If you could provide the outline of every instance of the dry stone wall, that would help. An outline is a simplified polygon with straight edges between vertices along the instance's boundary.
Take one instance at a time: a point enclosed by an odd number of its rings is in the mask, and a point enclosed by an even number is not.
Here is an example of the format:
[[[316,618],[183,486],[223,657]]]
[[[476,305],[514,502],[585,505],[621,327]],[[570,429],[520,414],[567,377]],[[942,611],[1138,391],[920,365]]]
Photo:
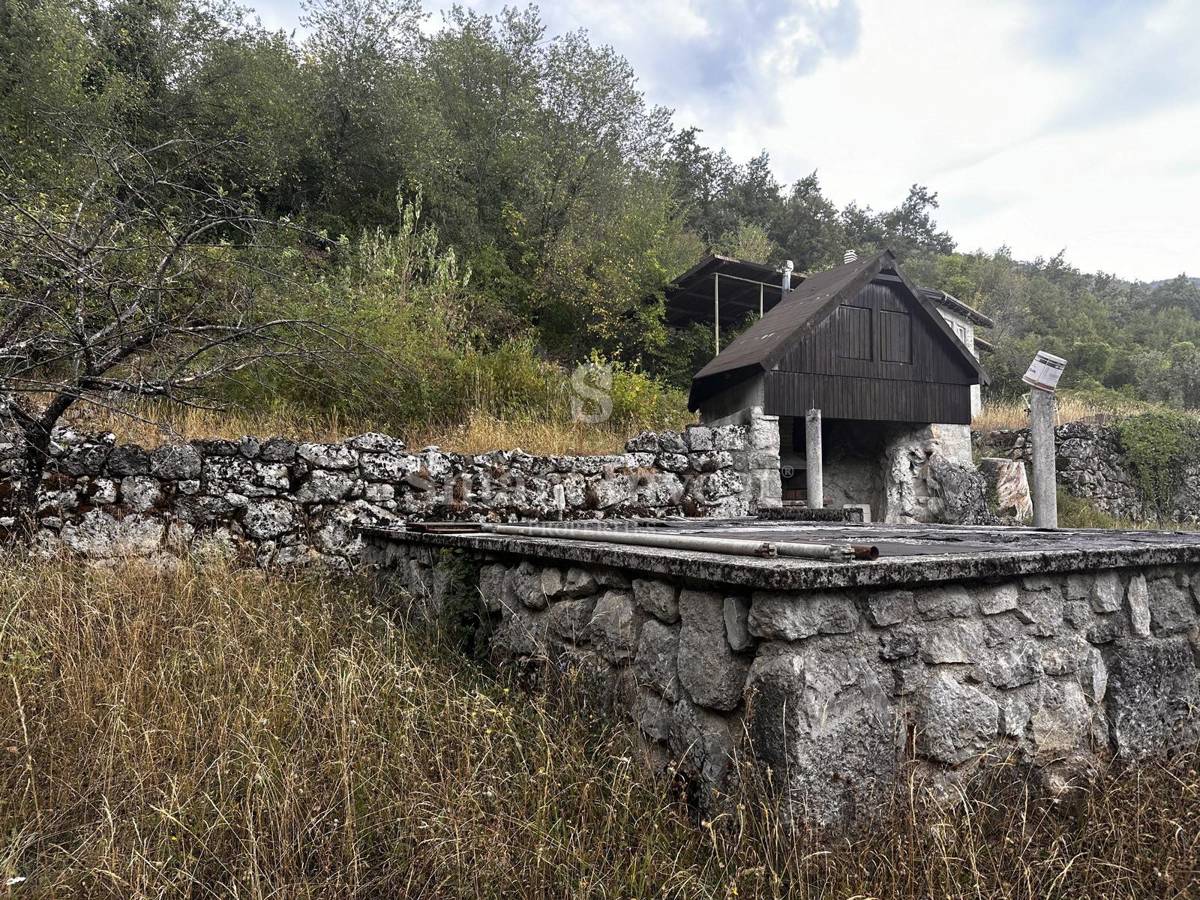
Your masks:
[[[370,548],[382,577],[405,588],[403,596],[423,598],[425,615],[437,615],[447,602],[484,605],[490,617],[488,647],[502,663],[578,668],[599,684],[637,730],[652,762],[686,774],[710,801],[735,792],[739,758],[764,773],[769,768],[787,813],[818,823],[844,822],[873,809],[912,774],[920,785],[952,797],[991,761],[1000,760],[1036,771],[1052,791],[1086,782],[1095,765],[1110,757],[1140,758],[1200,741],[1200,568],[1151,567],[856,590],[776,592],[494,554],[457,559],[459,579],[444,575],[454,551],[413,544],[379,542]]]
[[[1148,518],[1149,509],[1137,486],[1137,482],[1125,460],[1116,430],[1109,426],[1076,422],[1060,426],[1055,430],[1057,480],[1061,486],[1073,495],[1085,499],[1113,516],[1139,521]],[[991,431],[976,436],[976,443],[983,456],[1003,457],[1032,465],[1032,451],[1028,429]],[[1193,485],[1196,495],[1191,504],[1200,509],[1200,478]]]
[[[183,551],[202,543],[250,557],[263,566],[319,562],[342,568],[353,565],[362,550],[359,526],[390,524],[409,519],[465,519],[503,521],[675,515],[733,516],[753,514],[772,474],[778,480],[778,433],[754,423],[716,428],[692,427],[683,432],[641,433],[629,441],[625,453],[606,456],[533,456],[518,450],[465,455],[430,447],[412,452],[399,439],[368,433],[340,443],[302,443],[283,438],[196,441],[148,450],[136,445],[117,445],[112,435],[88,435],[65,429],[56,432],[37,510],[37,543],[48,551],[64,547],[90,558]],[[11,504],[20,490],[23,468],[20,439],[0,440],[0,496]],[[17,511],[10,506],[0,525],[13,526]]]

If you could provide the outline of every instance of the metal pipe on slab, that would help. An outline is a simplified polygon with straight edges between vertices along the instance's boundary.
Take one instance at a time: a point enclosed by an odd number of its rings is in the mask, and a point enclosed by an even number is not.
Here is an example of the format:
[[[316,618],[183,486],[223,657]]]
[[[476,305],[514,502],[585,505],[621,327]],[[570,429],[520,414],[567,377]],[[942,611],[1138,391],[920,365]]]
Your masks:
[[[878,558],[878,549],[872,546],[814,544],[786,541],[780,542],[748,540],[640,531],[613,531],[590,529],[484,523],[479,528],[488,533],[573,540],[586,540],[631,545],[773,558],[779,556],[828,560],[844,560],[849,559],[872,560]]]
[[[649,533],[641,531],[608,531],[597,529],[578,529],[525,525],[512,525],[485,523],[479,527],[489,533],[571,540],[584,540],[641,546],[720,553],[771,558],[777,556],[774,546],[770,542],[660,533]]]

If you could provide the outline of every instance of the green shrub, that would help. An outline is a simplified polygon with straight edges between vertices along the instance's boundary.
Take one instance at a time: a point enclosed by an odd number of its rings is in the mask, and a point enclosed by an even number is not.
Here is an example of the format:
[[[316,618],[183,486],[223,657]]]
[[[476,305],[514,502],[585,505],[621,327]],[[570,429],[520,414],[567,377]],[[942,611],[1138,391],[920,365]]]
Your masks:
[[[1196,459],[1200,448],[1200,425],[1192,416],[1163,410],[1146,412],[1120,420],[1116,425],[1123,452],[1131,467],[1144,497],[1160,520],[1169,515],[1172,499],[1181,486],[1187,464]]]
[[[571,422],[572,371],[542,355],[532,328],[497,342],[485,299],[470,290],[470,271],[459,263],[452,249],[440,247],[435,229],[421,226],[419,203],[400,203],[400,228],[390,233],[379,230],[340,244],[338,262],[311,287],[289,286],[298,294],[280,299],[279,305],[288,315],[327,324],[343,348],[319,359],[288,359],[241,375],[227,386],[230,398],[247,409],[267,409],[282,398],[307,410],[336,411],[348,420],[373,422],[381,429],[400,433],[465,421],[478,414],[507,421]],[[627,429],[677,427],[688,419],[684,394],[666,387],[634,365],[617,361],[612,364],[611,414],[604,425]],[[603,358],[593,354],[592,363],[607,364]]]

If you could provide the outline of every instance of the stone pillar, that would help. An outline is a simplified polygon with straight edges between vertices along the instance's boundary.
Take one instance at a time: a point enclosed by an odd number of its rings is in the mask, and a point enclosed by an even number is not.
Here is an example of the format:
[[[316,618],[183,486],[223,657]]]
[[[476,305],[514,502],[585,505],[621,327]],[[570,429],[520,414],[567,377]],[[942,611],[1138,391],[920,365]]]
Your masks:
[[[1056,453],[1055,438],[1056,401],[1054,393],[1035,388],[1030,393],[1030,433],[1032,448],[1032,459],[1034,526],[1040,528],[1058,528],[1057,511],[1055,459]]]
[[[751,514],[763,509],[778,508],[782,505],[782,491],[780,465],[780,433],[778,416],[764,414],[762,407],[750,407],[748,414],[749,438],[747,450],[747,464],[750,496],[747,508]]]
[[[807,411],[805,419],[806,429],[806,470],[807,504],[809,509],[818,509],[823,508],[822,432],[821,425],[821,412],[818,408]]]

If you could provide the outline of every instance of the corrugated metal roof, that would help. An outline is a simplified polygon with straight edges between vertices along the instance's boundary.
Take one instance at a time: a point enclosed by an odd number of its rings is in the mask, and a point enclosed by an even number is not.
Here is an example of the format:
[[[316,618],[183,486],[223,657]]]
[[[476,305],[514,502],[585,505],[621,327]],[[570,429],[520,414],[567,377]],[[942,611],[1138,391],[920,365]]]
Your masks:
[[[714,310],[714,276],[720,275],[720,317],[722,326],[739,326],[749,313],[757,313],[759,309],[760,289],[764,308],[770,310],[781,300],[782,271],[777,267],[711,253],[665,288],[665,310],[667,324],[678,326],[697,321],[712,321]],[[801,284],[802,276],[793,272],[790,283],[793,288]]]
[[[920,288],[922,294],[934,302],[958,313],[979,326],[990,328],[994,326],[994,321],[983,313],[966,304],[957,298],[940,289]]]

